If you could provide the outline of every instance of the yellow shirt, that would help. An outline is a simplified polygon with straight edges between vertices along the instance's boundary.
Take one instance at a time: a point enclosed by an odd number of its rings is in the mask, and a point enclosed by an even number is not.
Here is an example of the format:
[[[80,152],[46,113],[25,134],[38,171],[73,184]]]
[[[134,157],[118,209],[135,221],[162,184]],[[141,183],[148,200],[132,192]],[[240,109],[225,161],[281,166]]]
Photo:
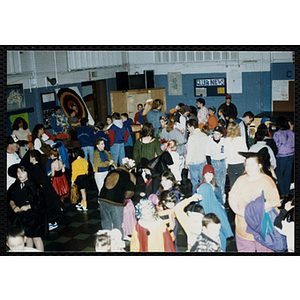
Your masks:
[[[88,174],[88,162],[83,158],[79,158],[72,162],[72,170],[71,181],[75,181],[76,179],[79,175],[83,175]]]

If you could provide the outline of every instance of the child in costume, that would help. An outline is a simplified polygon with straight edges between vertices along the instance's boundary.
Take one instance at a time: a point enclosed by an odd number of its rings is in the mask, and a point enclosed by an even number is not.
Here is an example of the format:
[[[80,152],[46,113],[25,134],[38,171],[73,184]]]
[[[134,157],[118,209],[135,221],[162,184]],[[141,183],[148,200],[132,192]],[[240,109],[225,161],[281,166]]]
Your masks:
[[[181,174],[181,172],[184,166],[184,157],[177,152],[178,143],[177,141],[172,139],[167,144],[167,150],[170,154],[172,158],[173,162],[173,164],[168,166],[175,177],[178,183],[180,184],[182,179]]]

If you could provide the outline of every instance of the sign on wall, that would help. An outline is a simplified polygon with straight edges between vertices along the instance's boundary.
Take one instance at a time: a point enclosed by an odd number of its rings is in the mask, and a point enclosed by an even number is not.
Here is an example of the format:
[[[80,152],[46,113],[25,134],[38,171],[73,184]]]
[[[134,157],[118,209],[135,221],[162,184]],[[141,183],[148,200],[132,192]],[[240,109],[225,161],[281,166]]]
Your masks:
[[[181,73],[179,72],[169,72],[168,75],[168,87],[169,95],[182,95],[182,82]]]
[[[17,109],[24,108],[25,106],[25,99],[24,95],[23,84],[16,84],[12,85],[8,85],[7,88],[7,110]]]
[[[217,96],[224,96],[226,93],[226,78],[212,78],[208,79],[202,78],[200,79],[194,79],[194,89],[195,95],[196,97]]]
[[[275,101],[289,101],[289,81],[287,80],[273,80],[272,83],[272,100]]]

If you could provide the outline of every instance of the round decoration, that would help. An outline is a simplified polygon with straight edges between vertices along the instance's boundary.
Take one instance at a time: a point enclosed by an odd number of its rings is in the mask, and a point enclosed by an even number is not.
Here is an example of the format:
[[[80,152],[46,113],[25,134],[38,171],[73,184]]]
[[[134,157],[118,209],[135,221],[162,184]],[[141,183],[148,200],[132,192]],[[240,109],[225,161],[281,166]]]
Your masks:
[[[58,97],[62,108],[64,109],[65,113],[68,118],[70,117],[69,113],[71,105],[74,104],[76,105],[78,111],[76,115],[77,118],[80,119],[83,117],[88,117],[88,113],[84,103],[80,96],[73,90],[68,88],[61,88],[57,94]]]

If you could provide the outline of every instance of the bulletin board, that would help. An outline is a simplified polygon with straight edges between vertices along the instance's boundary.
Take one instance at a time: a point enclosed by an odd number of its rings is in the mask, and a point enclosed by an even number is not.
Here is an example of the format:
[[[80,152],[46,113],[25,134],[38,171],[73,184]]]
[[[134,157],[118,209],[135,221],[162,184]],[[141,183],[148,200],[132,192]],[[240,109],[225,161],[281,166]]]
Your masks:
[[[202,78],[200,79],[194,79],[194,91],[195,97],[220,96],[223,96],[227,94],[226,87],[226,78]]]

